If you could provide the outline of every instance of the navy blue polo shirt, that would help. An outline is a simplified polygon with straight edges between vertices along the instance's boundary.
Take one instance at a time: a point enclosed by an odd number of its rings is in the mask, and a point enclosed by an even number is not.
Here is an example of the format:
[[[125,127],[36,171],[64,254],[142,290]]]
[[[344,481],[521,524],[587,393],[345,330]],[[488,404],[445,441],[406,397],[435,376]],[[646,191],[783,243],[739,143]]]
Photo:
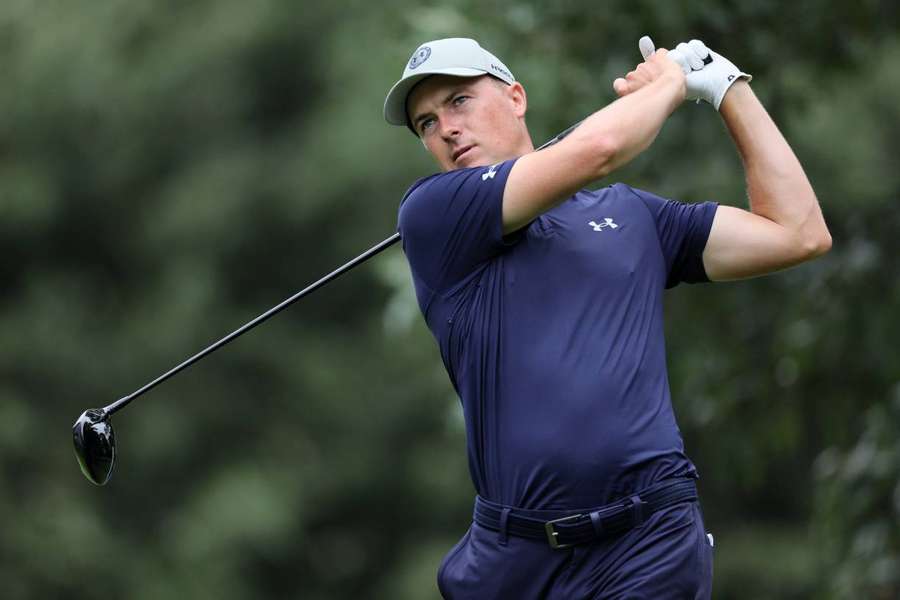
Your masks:
[[[665,477],[697,474],[687,457],[671,404],[664,343],[662,292],[677,283],[707,281],[701,258],[717,206],[713,203],[683,204],[620,184],[595,191],[582,190],[505,239],[502,233],[502,197],[514,159],[494,166],[461,169],[421,179],[409,189],[399,209],[399,226],[420,309],[439,346],[442,360],[462,404],[466,426],[469,467],[477,493],[489,500],[528,509],[568,509],[602,505]]]

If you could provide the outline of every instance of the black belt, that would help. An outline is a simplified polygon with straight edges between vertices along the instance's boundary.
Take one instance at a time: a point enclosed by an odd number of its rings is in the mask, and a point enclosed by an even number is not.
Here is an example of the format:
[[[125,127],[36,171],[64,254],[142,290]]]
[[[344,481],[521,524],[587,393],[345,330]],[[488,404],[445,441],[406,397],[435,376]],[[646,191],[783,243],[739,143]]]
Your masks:
[[[685,478],[660,481],[648,488],[606,506],[581,511],[527,510],[504,506],[476,496],[473,520],[483,527],[505,534],[526,538],[546,540],[552,548],[563,548],[617,535],[636,527],[640,527],[649,516],[658,510],[680,503],[698,499],[695,481]]]

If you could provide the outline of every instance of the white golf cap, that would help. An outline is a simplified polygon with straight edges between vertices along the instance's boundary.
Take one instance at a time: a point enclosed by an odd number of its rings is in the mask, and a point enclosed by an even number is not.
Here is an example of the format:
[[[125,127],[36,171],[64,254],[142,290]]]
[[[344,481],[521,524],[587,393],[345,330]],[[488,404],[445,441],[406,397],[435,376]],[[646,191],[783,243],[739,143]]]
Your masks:
[[[467,38],[447,38],[424,43],[416,49],[406,66],[401,78],[389,91],[384,104],[384,116],[387,122],[394,125],[409,125],[406,107],[407,96],[414,86],[429,75],[440,74],[471,77],[489,74],[509,84],[514,82],[515,78],[506,66],[492,54],[482,48],[475,40]]]

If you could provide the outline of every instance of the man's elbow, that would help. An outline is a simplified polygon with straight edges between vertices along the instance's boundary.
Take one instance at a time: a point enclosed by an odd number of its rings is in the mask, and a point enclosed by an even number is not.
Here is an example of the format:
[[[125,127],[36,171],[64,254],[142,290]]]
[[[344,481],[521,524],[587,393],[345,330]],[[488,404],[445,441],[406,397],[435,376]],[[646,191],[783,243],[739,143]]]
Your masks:
[[[822,213],[818,206],[818,202],[814,195],[811,191],[811,209],[804,224],[799,230],[799,251],[803,260],[812,260],[827,253],[832,248],[832,238]]]
[[[832,238],[827,228],[823,226],[822,230],[810,235],[805,236],[800,245],[801,247],[802,260],[811,260],[823,255],[831,249],[832,245]]]
[[[590,138],[585,145],[586,154],[585,159],[588,165],[592,175],[592,179],[600,179],[607,176],[619,166],[619,158],[622,154],[622,146],[613,135],[608,134],[604,135],[595,135]]]

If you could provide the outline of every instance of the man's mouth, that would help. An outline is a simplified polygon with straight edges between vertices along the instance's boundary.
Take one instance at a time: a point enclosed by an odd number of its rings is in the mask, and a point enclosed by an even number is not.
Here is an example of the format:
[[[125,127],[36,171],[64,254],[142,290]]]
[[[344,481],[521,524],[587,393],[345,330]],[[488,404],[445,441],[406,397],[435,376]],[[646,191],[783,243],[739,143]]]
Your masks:
[[[452,158],[453,162],[457,162],[461,157],[472,149],[475,145],[468,145],[462,147],[456,151],[452,154]]]

